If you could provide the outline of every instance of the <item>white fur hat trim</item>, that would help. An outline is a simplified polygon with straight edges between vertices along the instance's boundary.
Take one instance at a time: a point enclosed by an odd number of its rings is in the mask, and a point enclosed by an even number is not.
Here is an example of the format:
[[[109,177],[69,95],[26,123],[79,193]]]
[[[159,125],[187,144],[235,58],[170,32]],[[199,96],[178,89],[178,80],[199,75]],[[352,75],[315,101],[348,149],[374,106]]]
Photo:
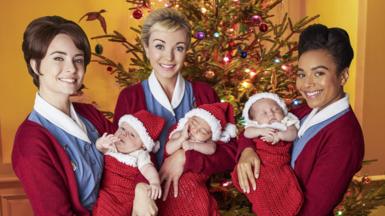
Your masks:
[[[261,93],[257,93],[250,97],[246,103],[245,104],[242,115],[245,121],[246,126],[250,120],[251,122],[249,115],[249,111],[252,105],[257,101],[261,99],[269,99],[273,100],[281,107],[283,111],[285,116],[287,115],[288,111],[286,105],[282,99],[276,94],[272,93],[265,92]]]

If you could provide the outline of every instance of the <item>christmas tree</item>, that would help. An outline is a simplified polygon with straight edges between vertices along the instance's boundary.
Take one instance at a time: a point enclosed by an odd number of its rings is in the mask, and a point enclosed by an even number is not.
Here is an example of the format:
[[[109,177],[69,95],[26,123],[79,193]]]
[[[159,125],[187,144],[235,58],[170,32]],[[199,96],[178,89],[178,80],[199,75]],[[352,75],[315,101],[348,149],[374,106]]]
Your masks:
[[[236,115],[240,117],[242,106],[251,94],[267,91],[276,93],[285,99],[288,105],[299,96],[295,88],[295,62],[297,58],[296,52],[297,44],[293,36],[301,32],[306,25],[317,17],[306,17],[296,23],[292,22],[286,14],[280,23],[273,23],[270,19],[274,16],[271,12],[273,8],[280,4],[283,0],[204,0],[200,1],[174,0],[163,4],[167,7],[172,7],[182,12],[191,22],[193,29],[193,39],[191,47],[187,54],[183,72],[184,77],[190,80],[200,80],[211,84],[223,101],[231,102],[234,107]],[[116,81],[122,86],[127,86],[147,78],[151,70],[149,62],[146,58],[139,39],[140,27],[130,27],[138,34],[134,41],[129,41],[122,33],[115,31],[111,34],[107,34],[94,37],[91,39],[106,39],[111,42],[123,45],[126,49],[126,53],[130,55],[130,64],[128,68],[124,68],[123,64],[105,56],[101,52],[103,46],[96,47],[94,55],[95,59],[98,63],[106,66],[108,71],[115,74]],[[143,15],[143,10],[150,10],[155,3],[144,0],[127,0],[131,7],[133,17],[140,20]]]
[[[336,207],[334,213],[338,216],[355,216],[359,215],[362,216],[369,215],[372,211],[380,206],[385,206],[385,176],[376,176],[370,177],[366,175],[356,175],[353,179],[346,193],[345,193],[343,201]],[[367,165],[378,160],[368,160],[363,162],[363,165]]]
[[[183,0],[158,1],[142,0],[126,0],[135,19],[142,19],[146,10],[150,13],[153,8],[164,7],[172,7],[182,12],[189,20],[193,28],[193,40],[190,49],[187,54],[185,66],[182,72],[185,78],[192,80],[200,80],[211,84],[223,101],[227,101],[233,104],[238,120],[243,104],[252,93],[267,91],[276,93],[285,99],[288,105],[299,103],[299,95],[295,88],[295,74],[297,55],[296,51],[297,45],[295,35],[299,33],[311,22],[318,17],[306,17],[294,23],[286,14],[279,23],[273,22],[273,9],[283,1],[281,0],[199,0],[195,1]],[[107,34],[107,25],[102,15],[106,10],[86,13],[87,20],[99,20],[103,29],[106,34],[94,37],[90,39],[104,40],[122,46],[127,50],[121,54],[129,56],[129,65],[127,69],[122,63],[103,55],[103,45],[99,43],[95,46],[93,61],[105,66],[107,71],[114,75],[116,82],[123,87],[136,83],[147,78],[151,71],[150,63],[146,58],[139,38],[141,26],[131,28],[137,35],[134,40],[128,40],[122,33],[115,31],[111,34]],[[335,210],[335,215],[368,215],[371,210],[381,205],[385,205],[385,180],[372,182],[369,176],[356,176],[350,186],[343,201]],[[245,196],[234,188],[227,174],[215,176],[211,181],[211,191],[216,197],[223,216],[244,215],[253,215],[250,205]],[[110,117],[112,112],[106,112]]]

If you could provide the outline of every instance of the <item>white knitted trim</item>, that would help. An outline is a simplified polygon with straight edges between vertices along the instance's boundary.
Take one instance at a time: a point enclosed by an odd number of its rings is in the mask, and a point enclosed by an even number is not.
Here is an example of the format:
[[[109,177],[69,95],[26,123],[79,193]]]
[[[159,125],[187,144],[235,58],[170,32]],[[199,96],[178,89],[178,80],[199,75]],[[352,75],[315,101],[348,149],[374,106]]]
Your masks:
[[[137,163],[138,159],[135,157],[128,154],[119,153],[119,152],[108,151],[106,154],[116,159],[120,162],[127,165],[134,167],[137,167]]]
[[[261,99],[271,99],[275,101],[282,109],[284,113],[285,117],[287,115],[288,111],[286,105],[282,99],[276,94],[267,92],[263,92],[265,93],[257,93],[250,97],[246,103],[245,104],[242,115],[244,119],[246,124],[250,121],[251,121],[249,115],[249,111],[252,105],[257,101]]]
[[[154,141],[149,134],[146,128],[141,121],[132,115],[128,114],[123,116],[119,119],[119,127],[121,126],[123,122],[125,122],[129,124],[139,135],[147,151],[151,152],[155,145],[155,143]]]

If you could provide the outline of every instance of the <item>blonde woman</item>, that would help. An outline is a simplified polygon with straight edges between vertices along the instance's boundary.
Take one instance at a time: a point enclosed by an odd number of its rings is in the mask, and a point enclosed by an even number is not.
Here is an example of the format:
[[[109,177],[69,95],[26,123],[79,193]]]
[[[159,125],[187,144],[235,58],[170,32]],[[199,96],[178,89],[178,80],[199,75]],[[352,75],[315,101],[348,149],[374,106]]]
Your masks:
[[[205,155],[195,151],[185,151],[182,149],[178,150],[164,160],[164,146],[166,141],[169,128],[180,120],[188,111],[202,104],[219,102],[218,96],[212,88],[207,84],[200,82],[195,82],[186,80],[182,77],[181,73],[188,48],[189,48],[191,39],[191,28],[185,17],[173,9],[168,8],[164,8],[153,11],[144,22],[141,34],[141,40],[147,57],[153,69],[148,79],[124,89],[120,92],[115,111],[114,122],[116,123],[121,116],[125,114],[130,114],[142,109],[146,110],[164,118],[166,120],[166,124],[160,136],[160,149],[156,154],[156,161],[160,170],[160,174],[161,180],[164,184],[164,190],[163,199],[166,203],[170,201],[171,197],[175,198],[179,195],[178,188],[179,179],[184,172],[188,172],[203,173],[208,175],[229,170],[234,166],[235,147],[232,143],[218,147],[213,155]],[[187,208],[194,208],[190,202],[186,201]],[[170,186],[172,186],[171,194],[169,192]],[[192,189],[191,193],[195,193]]]

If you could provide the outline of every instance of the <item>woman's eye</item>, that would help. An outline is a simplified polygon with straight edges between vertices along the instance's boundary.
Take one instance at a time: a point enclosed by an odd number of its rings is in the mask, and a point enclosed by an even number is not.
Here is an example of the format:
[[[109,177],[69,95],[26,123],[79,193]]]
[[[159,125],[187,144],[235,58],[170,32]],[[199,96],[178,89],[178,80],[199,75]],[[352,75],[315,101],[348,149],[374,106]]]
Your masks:
[[[61,57],[54,57],[54,60],[57,61],[63,61],[65,59]]]
[[[182,46],[180,46],[176,48],[178,50],[176,51],[183,52],[185,51],[185,48]]]
[[[296,74],[297,78],[303,78],[306,76],[304,75],[306,74],[299,72]]]
[[[154,46],[156,47],[155,48],[160,50],[164,49],[164,45],[158,44]]]
[[[326,73],[322,71],[319,71],[315,72],[315,74],[316,78],[317,77],[321,76],[325,74]]]
[[[74,59],[75,63],[79,64],[83,64],[84,63],[84,59],[75,59],[75,61]]]

